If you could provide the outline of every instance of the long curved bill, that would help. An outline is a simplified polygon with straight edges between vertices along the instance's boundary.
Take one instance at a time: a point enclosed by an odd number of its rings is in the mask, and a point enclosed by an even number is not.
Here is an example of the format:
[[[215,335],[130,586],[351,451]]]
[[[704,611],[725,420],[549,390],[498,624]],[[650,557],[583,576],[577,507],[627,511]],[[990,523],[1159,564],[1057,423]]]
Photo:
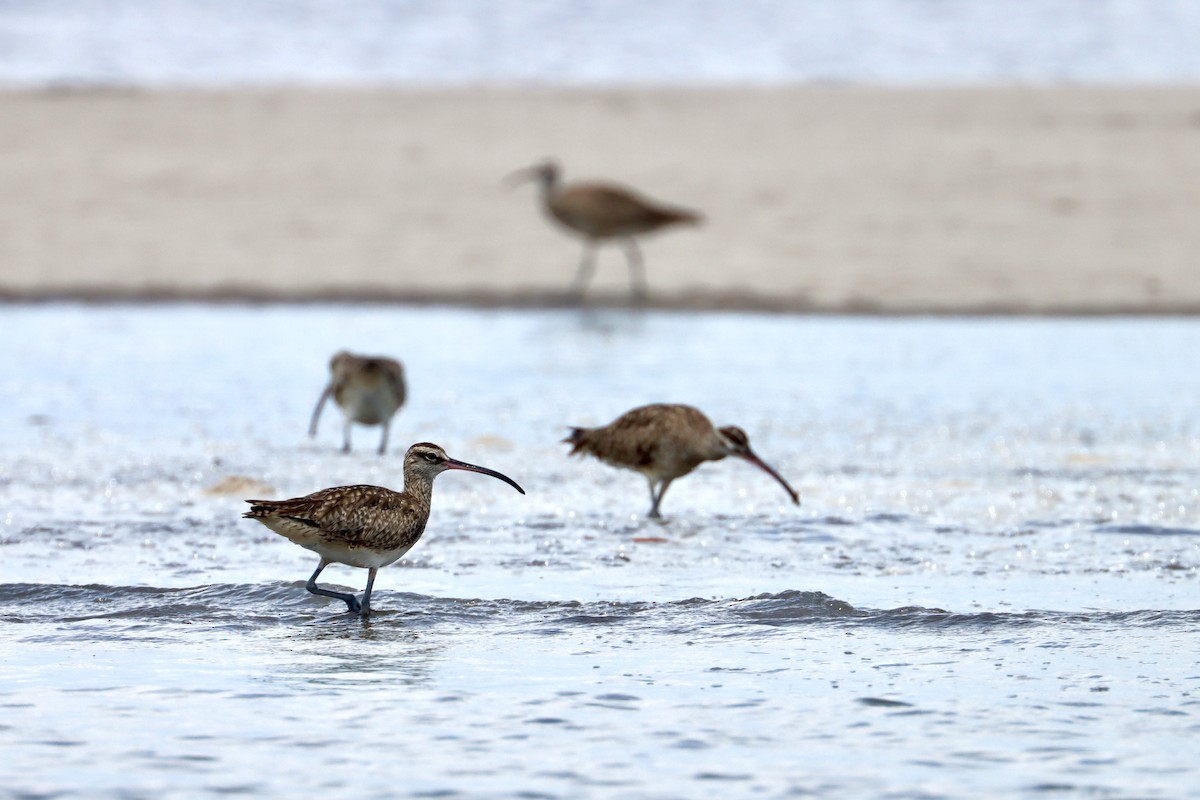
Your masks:
[[[454,469],[479,473],[491,476],[500,480],[510,485],[523,495],[526,494],[522,487],[509,477],[499,472],[486,468],[449,458],[444,463],[445,469]]]
[[[505,176],[501,181],[501,185],[504,189],[511,190],[523,183],[533,180],[538,175],[538,166],[534,166],[519,169]]]
[[[763,461],[756,455],[751,452],[744,454],[740,454],[742,458],[761,469],[774,478],[787,492],[796,505],[801,505],[800,496],[777,471]]]

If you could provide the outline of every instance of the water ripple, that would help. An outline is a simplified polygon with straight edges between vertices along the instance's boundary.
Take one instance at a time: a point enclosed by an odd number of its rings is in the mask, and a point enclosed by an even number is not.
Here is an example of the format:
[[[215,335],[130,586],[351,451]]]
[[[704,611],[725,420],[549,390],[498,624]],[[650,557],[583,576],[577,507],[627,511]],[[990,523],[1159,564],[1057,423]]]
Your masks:
[[[377,592],[379,609],[371,620],[424,628],[464,624],[553,633],[573,628],[629,626],[665,633],[685,634],[719,625],[786,626],[825,624],[932,630],[949,628],[994,631],[1041,626],[1136,628],[1200,628],[1200,610],[1152,610],[1069,612],[1046,611],[957,613],[935,608],[864,609],[820,592],[792,590],[750,597],[714,600],[697,598],[671,602],[615,602],[539,601],[435,597],[405,592]],[[299,625],[318,619],[347,617],[335,603],[308,594],[299,583],[278,582],[258,585],[216,584],[178,589],[139,586],[11,584],[0,585],[0,622],[77,624],[105,620],[131,623],[194,624],[242,629],[268,625]]]

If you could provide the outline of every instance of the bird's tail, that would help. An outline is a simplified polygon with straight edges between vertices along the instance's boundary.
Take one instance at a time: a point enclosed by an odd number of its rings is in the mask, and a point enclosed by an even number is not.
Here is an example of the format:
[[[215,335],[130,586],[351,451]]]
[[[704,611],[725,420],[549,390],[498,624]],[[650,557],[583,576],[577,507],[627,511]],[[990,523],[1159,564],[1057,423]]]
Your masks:
[[[587,448],[590,429],[578,427],[572,427],[568,436],[561,442],[573,445],[569,455],[574,455],[579,453]]]
[[[658,210],[665,224],[700,224],[704,221],[704,217],[701,213],[687,209],[679,208],[664,208]]]

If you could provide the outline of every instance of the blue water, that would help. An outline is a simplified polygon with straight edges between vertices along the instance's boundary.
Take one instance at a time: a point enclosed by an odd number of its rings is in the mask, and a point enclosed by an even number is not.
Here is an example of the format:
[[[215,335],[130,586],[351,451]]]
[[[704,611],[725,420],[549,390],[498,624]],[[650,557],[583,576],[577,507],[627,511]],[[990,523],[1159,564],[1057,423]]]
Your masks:
[[[214,0],[203,2],[133,0],[48,0],[0,3],[0,81],[17,84],[226,85],[273,83],[445,85],[487,83],[592,85],[617,83],[706,85],[736,83],[1089,83],[1188,82],[1200,79],[1199,4],[1188,0],[775,0],[669,0],[653,3],[618,0],[560,3],[525,0],[377,1]]]
[[[0,307],[0,673],[0,797],[615,797],[1200,797],[1195,743],[1200,732],[1200,421],[1199,322],[1187,319],[888,319],[570,311],[511,312],[348,306],[43,306]],[[397,486],[402,447],[420,439],[515,477],[528,496],[483,476],[452,472],[438,478],[427,536],[402,561],[380,572],[368,623],[302,588],[316,558],[240,515],[247,495],[291,496],[353,481]],[[645,520],[648,496],[641,477],[568,456],[559,440],[568,424],[597,424],[650,400],[685,400],[747,430],[757,451],[797,487],[805,503],[796,509],[772,480],[742,463],[709,464],[675,484],[664,501],[665,523]],[[315,440],[304,435],[332,352],[341,347],[394,354],[407,364],[411,399],[393,424],[394,453],[374,455],[375,430],[358,429],[354,454],[343,455],[332,408]],[[361,592],[364,572],[334,565],[324,579]]]

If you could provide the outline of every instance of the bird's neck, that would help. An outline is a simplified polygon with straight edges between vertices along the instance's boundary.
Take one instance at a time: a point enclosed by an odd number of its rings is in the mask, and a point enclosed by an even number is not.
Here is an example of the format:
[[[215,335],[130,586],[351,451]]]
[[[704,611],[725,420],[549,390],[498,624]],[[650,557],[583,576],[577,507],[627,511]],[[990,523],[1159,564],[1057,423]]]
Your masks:
[[[404,491],[418,501],[428,507],[431,498],[433,485],[433,477],[417,469],[406,469],[404,477]]]
[[[731,455],[731,451],[726,442],[721,439],[719,435],[714,435],[713,439],[711,440],[706,458],[707,461],[720,461]]]
[[[544,202],[549,202],[552,197],[556,194],[559,188],[559,178],[556,172],[546,172],[539,175],[538,182]]]

